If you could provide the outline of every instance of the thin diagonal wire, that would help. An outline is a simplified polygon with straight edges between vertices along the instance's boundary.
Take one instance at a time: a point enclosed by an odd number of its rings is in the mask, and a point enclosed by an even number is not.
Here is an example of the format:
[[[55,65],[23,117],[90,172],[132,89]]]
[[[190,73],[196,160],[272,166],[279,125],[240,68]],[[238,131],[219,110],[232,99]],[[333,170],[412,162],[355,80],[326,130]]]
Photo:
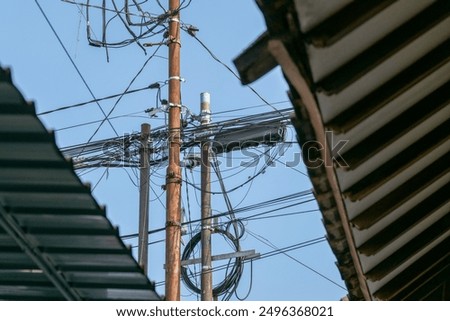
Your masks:
[[[285,251],[281,251],[281,249],[277,247],[271,242],[265,238],[247,229],[246,228],[246,232],[253,237],[259,241],[265,244],[270,247],[274,250],[279,252],[279,253],[284,255],[316,274],[333,284],[342,289],[347,291],[348,290],[336,282],[326,276],[314,269],[290,255]]]
[[[123,97],[143,70],[148,63],[155,55],[158,51],[161,46],[160,44],[155,50],[151,56],[146,60],[141,68],[131,81],[125,90],[122,94],[117,100],[114,105],[109,112],[101,122],[97,128],[86,143],[85,146],[87,146],[92,140],[98,132],[104,123],[105,121],[109,121],[109,117],[115,109]],[[83,149],[80,153],[81,153],[85,150]],[[117,133],[115,134],[119,136]]]
[[[184,32],[185,31],[195,39],[196,39],[199,43],[210,55],[214,60],[223,66],[235,77],[240,81],[241,81],[241,79],[239,75],[230,67],[216,56],[209,47],[195,35],[187,31],[183,28]],[[272,108],[275,111],[279,112],[279,110],[271,104],[259,93],[250,85],[248,83],[246,86],[262,101],[268,106]]]
[[[50,27],[54,34],[70,61],[73,66],[74,67],[85,86],[88,90],[94,100],[97,100],[96,96],[95,96],[90,87],[87,83],[84,77],[81,73],[79,69],[70,55],[67,50],[61,39],[47,16],[45,12],[39,3],[38,0],[35,0],[35,2],[46,21]],[[105,117],[106,117],[106,113],[98,102],[96,102],[97,105]],[[113,130],[116,135],[118,136],[118,134],[111,122],[107,119],[109,124]]]

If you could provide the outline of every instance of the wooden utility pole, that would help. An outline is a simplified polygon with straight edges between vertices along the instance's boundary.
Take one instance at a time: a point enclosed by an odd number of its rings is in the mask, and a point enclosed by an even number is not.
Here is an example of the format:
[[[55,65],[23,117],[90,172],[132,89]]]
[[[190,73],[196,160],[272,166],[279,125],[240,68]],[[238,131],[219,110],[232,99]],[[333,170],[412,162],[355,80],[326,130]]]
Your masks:
[[[181,111],[180,84],[180,27],[179,14],[180,0],[169,0],[169,11],[171,15],[169,23],[168,41],[169,77],[169,130],[169,139],[168,143],[169,151],[169,163],[166,176],[166,239],[165,292],[166,300],[171,301],[180,301],[180,274],[181,270],[180,261],[181,221],[180,194],[181,189],[180,149],[181,141],[181,123],[180,119]]]
[[[211,234],[212,230],[211,211],[211,203],[210,170],[210,159],[211,141],[208,136],[201,144],[201,228],[201,261],[202,265],[201,276],[201,301],[213,301],[212,276],[211,247]],[[211,118],[210,105],[210,97],[209,93],[201,93],[201,125],[207,129],[207,127],[210,123]]]
[[[149,219],[149,179],[150,175],[149,152],[150,125],[146,123],[141,124],[140,149],[140,172],[139,205],[139,229],[138,252],[138,263],[147,275],[148,270],[148,241]]]

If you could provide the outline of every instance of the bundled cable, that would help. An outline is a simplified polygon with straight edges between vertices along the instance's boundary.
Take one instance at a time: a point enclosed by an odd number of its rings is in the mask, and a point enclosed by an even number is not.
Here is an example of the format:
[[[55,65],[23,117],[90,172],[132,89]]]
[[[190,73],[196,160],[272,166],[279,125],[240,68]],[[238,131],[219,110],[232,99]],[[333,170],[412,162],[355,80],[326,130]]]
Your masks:
[[[75,157],[74,164],[76,169],[95,167],[115,167],[119,166],[132,167],[138,166],[139,133],[121,136],[113,138],[94,141],[89,141],[86,143],[61,148],[64,155],[68,157]],[[270,112],[222,121],[211,123],[208,128],[207,134],[210,138],[214,139],[220,134],[232,133],[238,129],[246,128],[265,127],[269,121],[272,125],[278,123],[281,129],[289,118],[290,109],[285,109],[275,112]],[[167,159],[166,143],[168,136],[168,129],[164,126],[153,128],[150,135],[153,143],[152,154],[153,152],[153,158],[151,165],[162,165]],[[200,139],[199,137],[204,138],[204,129],[198,128],[191,121],[190,125],[183,129],[183,133],[181,151],[183,151],[199,145]],[[111,113],[110,111],[106,118],[103,119],[97,129],[106,121]],[[273,144],[270,142],[260,141],[260,145],[269,144]],[[256,174],[258,175],[262,174],[267,165]],[[276,155],[271,155],[268,160],[273,160]],[[240,186],[227,191],[231,192],[236,189],[240,188]],[[119,99],[123,97],[122,93],[119,97]],[[127,92],[129,88],[123,92]],[[283,116],[279,116],[281,112]]]
[[[226,267],[225,276],[223,280],[213,288],[213,296],[218,297],[225,294],[233,293],[242,276],[244,265],[243,259],[238,257],[239,258],[230,259]],[[187,243],[182,254],[182,260],[186,260],[190,259],[196,247],[201,240],[201,232],[199,232]],[[186,286],[195,293],[200,294],[201,290],[197,287],[191,279],[188,268],[181,266],[181,277]],[[239,240],[225,229],[215,228],[214,232],[222,235],[230,241],[233,246],[235,251],[239,251]]]

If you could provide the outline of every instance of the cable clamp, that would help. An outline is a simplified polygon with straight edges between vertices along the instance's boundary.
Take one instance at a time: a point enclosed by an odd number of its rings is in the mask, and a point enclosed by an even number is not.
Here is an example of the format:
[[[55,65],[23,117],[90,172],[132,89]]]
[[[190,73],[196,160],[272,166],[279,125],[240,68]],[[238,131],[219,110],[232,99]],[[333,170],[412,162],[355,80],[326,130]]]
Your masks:
[[[173,183],[180,184],[182,183],[182,180],[179,178],[167,178],[166,181],[166,187],[169,184]]]
[[[177,221],[167,221],[166,223],[166,227],[177,227],[181,228],[181,223]]]
[[[166,187],[169,184],[173,183],[180,184],[182,183],[182,179],[181,176],[176,175],[175,173],[171,172],[166,175]]]
[[[167,41],[166,40],[166,45],[171,45],[169,44],[177,43],[181,48],[181,42],[179,38],[176,38],[172,36],[171,35]]]
[[[168,81],[173,80],[180,80],[178,81],[183,82],[187,81],[185,79],[180,77],[181,76],[172,76],[168,78]]]
[[[180,20],[177,18],[169,18],[168,20],[169,22],[173,22],[180,23]]]
[[[169,107],[181,108],[184,106],[180,104],[169,103],[169,105],[168,103]]]
[[[202,266],[202,271],[207,271],[212,269],[212,266]]]
[[[182,142],[180,141],[170,141],[171,146],[172,144],[181,146],[182,144]]]

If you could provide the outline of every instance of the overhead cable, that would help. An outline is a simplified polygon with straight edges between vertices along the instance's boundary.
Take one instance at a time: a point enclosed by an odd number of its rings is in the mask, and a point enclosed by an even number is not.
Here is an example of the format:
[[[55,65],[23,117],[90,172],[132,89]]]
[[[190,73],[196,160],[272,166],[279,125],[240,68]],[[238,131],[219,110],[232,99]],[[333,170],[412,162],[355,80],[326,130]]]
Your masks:
[[[151,85],[137,89],[129,90],[126,92],[118,94],[111,95],[104,97],[84,102],[65,106],[46,111],[38,113],[37,115],[40,116],[53,113],[62,111],[70,109],[87,105],[92,103],[96,103],[105,100],[107,100],[125,95],[127,95],[150,89],[154,89],[155,84],[151,84]]]
[[[241,81],[241,79],[239,75],[230,67],[215,55],[209,47],[201,40],[197,37],[195,33],[191,32],[190,31],[190,25],[182,25],[182,30],[186,31],[189,35],[196,39],[199,44],[205,49],[214,60],[223,66],[235,77],[240,81]],[[278,109],[268,102],[259,92],[254,89],[251,85],[247,84],[246,86],[261,100],[268,106],[272,108],[274,111],[278,111]]]
[[[43,16],[53,32],[59,43],[63,49],[66,55],[75,69],[77,73],[94,100],[97,100],[89,85],[87,83],[84,77],[72,58],[68,52],[66,48],[58,34],[52,24],[41,6],[38,1],[39,0],[35,0],[35,2]],[[99,108],[105,117],[106,117],[106,113],[105,112],[101,106],[98,101],[96,103]],[[108,122],[111,127],[116,135],[117,136],[119,135],[118,134],[111,122],[107,119]]]

